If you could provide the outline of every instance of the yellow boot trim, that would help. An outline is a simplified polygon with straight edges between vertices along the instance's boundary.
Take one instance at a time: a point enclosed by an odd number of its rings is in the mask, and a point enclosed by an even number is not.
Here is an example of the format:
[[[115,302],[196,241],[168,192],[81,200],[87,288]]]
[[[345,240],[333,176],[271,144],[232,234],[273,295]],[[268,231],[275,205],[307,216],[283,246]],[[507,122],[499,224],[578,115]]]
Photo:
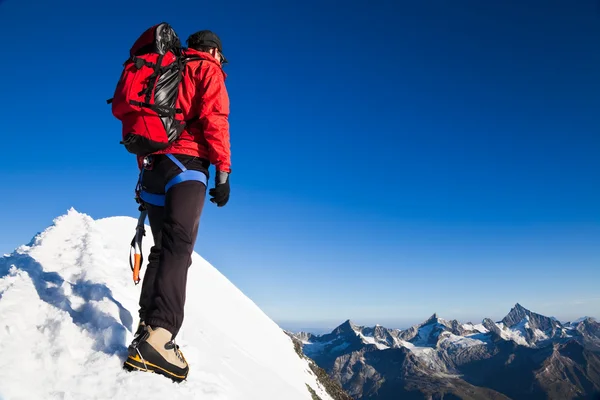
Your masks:
[[[181,379],[185,379],[186,377],[187,376],[182,376],[175,374],[149,362],[141,359],[141,358],[138,353],[134,357],[128,356],[128,359],[153,367],[162,371],[170,375],[171,376]],[[134,365],[126,361],[126,364],[143,371],[148,371],[150,370],[146,369],[140,367],[136,365]]]

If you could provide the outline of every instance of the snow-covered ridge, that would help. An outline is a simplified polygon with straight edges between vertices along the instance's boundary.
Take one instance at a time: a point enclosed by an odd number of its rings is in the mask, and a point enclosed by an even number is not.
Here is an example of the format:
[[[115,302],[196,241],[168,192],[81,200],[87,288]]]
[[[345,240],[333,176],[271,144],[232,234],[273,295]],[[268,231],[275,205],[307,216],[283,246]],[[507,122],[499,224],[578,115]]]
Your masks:
[[[135,232],[136,218],[118,217],[96,220],[71,209],[27,245],[0,259],[0,399],[120,399],[132,397],[185,399],[227,400],[273,399],[312,400],[307,384],[324,400],[332,400],[308,366],[308,361],[297,356],[291,339],[248,298],[216,269],[195,253],[189,272],[185,321],[177,340],[190,365],[188,380],[178,385],[159,375],[138,372],[128,373],[121,368],[137,319],[137,303],[141,286],[133,284],[127,259],[131,238]],[[144,242],[144,255],[148,253],[153,240],[149,227]],[[240,326],[252,326],[251,330],[239,330]]]

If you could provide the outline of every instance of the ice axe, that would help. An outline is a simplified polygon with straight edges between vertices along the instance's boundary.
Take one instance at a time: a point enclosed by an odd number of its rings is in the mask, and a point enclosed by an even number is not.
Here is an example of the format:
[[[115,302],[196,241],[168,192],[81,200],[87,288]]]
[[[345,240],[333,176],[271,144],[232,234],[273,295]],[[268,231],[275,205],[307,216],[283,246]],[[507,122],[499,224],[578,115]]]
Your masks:
[[[142,246],[143,235],[145,237],[145,220],[147,216],[147,210],[144,209],[140,210],[140,214],[136,228],[136,233],[131,242],[130,256],[129,260],[133,275],[133,280],[136,286],[140,281],[139,275],[143,261]]]

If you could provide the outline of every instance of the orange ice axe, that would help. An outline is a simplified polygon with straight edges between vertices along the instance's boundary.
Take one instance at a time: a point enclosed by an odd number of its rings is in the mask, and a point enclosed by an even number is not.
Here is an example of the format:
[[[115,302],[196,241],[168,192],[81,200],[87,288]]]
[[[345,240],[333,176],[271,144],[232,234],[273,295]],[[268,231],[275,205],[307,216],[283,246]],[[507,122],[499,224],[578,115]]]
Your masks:
[[[142,210],[140,214],[136,228],[136,233],[131,243],[130,256],[130,266],[132,270],[133,276],[133,280],[136,285],[140,282],[140,272],[143,261],[142,244],[143,236],[145,236],[145,220],[147,216],[147,210]]]

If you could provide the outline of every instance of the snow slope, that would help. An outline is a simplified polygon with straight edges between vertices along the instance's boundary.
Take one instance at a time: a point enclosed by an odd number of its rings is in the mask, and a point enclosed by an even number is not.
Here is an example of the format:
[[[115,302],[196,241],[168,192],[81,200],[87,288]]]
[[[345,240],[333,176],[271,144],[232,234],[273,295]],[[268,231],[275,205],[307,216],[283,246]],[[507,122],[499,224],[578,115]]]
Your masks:
[[[177,341],[190,365],[188,380],[178,385],[159,375],[124,371],[121,367],[137,321],[137,303],[141,285],[134,286],[128,263],[129,246],[137,221],[126,216],[95,220],[72,209],[28,244],[20,247],[12,254],[0,259],[0,399],[117,399],[132,398],[161,399],[246,400],[261,399],[312,400],[307,384],[324,400],[330,400],[305,361],[295,353],[291,339],[249,299],[219,272],[195,252],[189,272],[185,320]],[[143,248],[146,257],[152,244],[151,232],[148,226]]]

